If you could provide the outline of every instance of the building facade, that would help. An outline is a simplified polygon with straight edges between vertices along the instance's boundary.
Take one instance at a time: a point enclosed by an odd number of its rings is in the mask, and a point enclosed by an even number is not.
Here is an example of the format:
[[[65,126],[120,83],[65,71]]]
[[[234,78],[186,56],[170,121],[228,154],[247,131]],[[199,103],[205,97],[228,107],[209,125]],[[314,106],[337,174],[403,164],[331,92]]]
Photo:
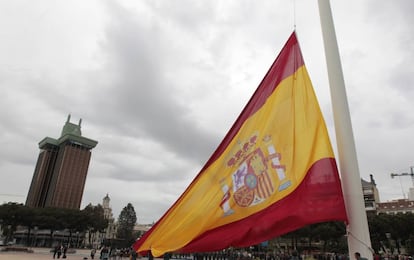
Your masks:
[[[57,139],[47,137],[39,142],[40,151],[32,180],[26,201],[26,206],[37,207],[51,207],[75,209],[79,209],[80,207],[87,175],[91,156],[91,150],[96,146],[97,141],[81,136],[81,119],[77,125],[70,122],[70,114],[62,130],[61,136]]]
[[[109,239],[116,238],[117,228],[117,224],[116,226],[115,220],[113,216],[112,209],[110,206],[110,199],[108,194],[106,194],[106,195],[103,199],[103,204],[102,204],[104,211],[104,218],[108,220],[108,226],[105,230],[103,235],[103,239]]]
[[[403,213],[401,214],[409,213],[413,213],[414,215],[414,201],[407,199],[396,199],[398,200],[393,200],[391,201],[378,203],[377,208],[377,214],[383,213],[388,214],[394,214]]]
[[[378,189],[377,189],[375,181],[372,174],[370,176],[370,181],[368,181],[361,179],[361,182],[363,193],[365,208],[366,211],[375,213],[377,209],[377,205],[380,201]]]

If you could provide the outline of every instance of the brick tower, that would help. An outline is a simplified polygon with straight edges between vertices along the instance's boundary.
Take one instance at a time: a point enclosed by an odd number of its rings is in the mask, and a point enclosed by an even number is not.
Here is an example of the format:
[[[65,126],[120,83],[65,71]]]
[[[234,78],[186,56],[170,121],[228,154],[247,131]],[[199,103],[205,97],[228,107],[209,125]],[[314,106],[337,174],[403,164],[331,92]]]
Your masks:
[[[98,142],[81,136],[81,118],[78,125],[71,123],[69,114],[59,139],[55,139],[48,137],[39,142],[40,151],[32,180],[26,201],[26,206],[37,207],[53,207],[62,208],[79,209],[80,207],[89,166],[91,155],[91,149],[95,147]]]

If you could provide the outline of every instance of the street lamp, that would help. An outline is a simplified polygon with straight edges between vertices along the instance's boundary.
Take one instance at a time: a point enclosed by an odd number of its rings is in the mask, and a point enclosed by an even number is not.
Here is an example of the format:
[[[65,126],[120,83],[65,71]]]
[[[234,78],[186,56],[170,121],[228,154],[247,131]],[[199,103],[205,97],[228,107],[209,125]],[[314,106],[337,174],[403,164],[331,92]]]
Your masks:
[[[8,232],[6,241],[8,245],[9,243],[9,242],[11,239],[11,227],[13,226],[9,225],[7,226],[8,228]]]
[[[35,236],[34,241],[34,247],[38,246],[37,245],[37,236],[38,228],[36,225],[34,228],[34,238]]]
[[[391,241],[391,233],[385,233],[386,237],[387,238],[390,249],[390,253],[393,254],[393,247]]]

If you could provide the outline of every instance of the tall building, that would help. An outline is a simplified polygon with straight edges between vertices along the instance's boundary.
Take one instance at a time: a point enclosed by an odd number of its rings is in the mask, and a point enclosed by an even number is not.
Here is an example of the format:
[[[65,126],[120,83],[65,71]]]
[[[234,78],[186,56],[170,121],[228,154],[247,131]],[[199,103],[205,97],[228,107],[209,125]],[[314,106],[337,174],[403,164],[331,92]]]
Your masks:
[[[47,137],[39,142],[40,151],[32,180],[26,201],[26,206],[37,207],[52,207],[76,209],[80,208],[90,160],[91,156],[91,149],[95,147],[98,142],[81,136],[81,118],[77,125],[70,122],[70,114],[66,122],[58,139]]]

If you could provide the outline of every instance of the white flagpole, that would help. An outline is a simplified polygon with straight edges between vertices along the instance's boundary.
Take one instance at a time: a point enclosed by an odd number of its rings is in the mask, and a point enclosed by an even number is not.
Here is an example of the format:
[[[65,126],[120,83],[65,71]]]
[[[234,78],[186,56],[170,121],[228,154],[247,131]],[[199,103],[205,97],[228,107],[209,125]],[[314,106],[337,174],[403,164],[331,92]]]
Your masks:
[[[362,190],[361,180],[358,165],[356,152],[347,98],[343,74],[332,16],[330,4],[329,0],[318,0],[322,32],[323,36],[330,88],[338,152],[341,177],[342,186],[349,223],[347,227],[347,236],[350,260],[355,259],[354,252],[360,252],[361,256],[373,260],[370,237]]]

